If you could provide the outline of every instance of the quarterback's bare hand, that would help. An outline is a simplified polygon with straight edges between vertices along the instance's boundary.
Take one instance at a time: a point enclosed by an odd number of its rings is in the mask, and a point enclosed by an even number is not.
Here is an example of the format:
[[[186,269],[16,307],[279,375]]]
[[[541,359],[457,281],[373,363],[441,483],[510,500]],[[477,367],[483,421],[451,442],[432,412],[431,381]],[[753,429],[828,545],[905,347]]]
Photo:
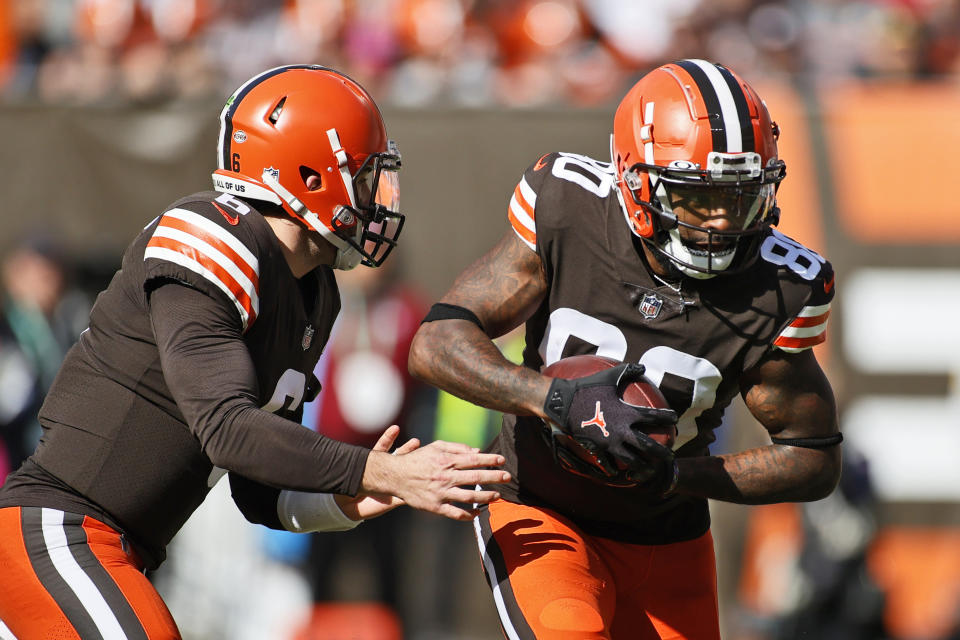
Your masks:
[[[405,503],[402,499],[387,493],[359,492],[356,496],[335,495],[335,501],[343,513],[352,520],[364,520],[379,516]],[[394,424],[384,432],[373,447],[373,451],[389,452],[400,432],[400,428]],[[394,453],[398,455],[406,454],[419,448],[421,442],[414,437],[396,449]]]
[[[476,490],[474,485],[508,482],[510,474],[501,470],[483,468],[503,465],[504,459],[502,455],[482,453],[464,444],[436,441],[426,446],[401,455],[390,455],[380,451],[373,451],[369,456],[363,478],[363,490],[378,493],[389,493],[398,497],[411,507],[444,516],[456,520],[468,520],[476,515],[475,510],[458,506],[453,503],[487,504],[500,497],[498,491]]]

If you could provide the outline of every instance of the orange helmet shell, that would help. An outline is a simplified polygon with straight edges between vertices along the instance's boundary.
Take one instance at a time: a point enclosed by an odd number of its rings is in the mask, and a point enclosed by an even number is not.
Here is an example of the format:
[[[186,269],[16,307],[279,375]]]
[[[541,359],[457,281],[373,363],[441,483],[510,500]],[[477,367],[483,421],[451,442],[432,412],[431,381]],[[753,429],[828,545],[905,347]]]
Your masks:
[[[370,95],[352,79],[329,68],[313,65],[295,65],[275,68],[255,76],[237,90],[221,111],[218,145],[218,169],[213,173],[214,188],[237,196],[268,201],[279,205],[291,216],[322,235],[339,250],[333,266],[348,270],[361,262],[378,267],[394,247],[403,224],[403,217],[397,210],[399,185],[395,176],[401,164],[396,144],[388,140],[380,111]],[[310,189],[306,184],[309,176],[320,176],[319,188],[312,180]]]
[[[611,145],[612,157],[629,220],[635,233],[645,238],[653,237],[656,230],[656,217],[646,204],[652,201],[651,181],[646,170],[637,171],[641,179],[632,189],[624,175],[638,163],[657,167],[709,171],[709,161],[716,162],[719,154],[741,154],[752,152],[759,154],[761,172],[777,162],[776,128],[764,103],[752,88],[731,71],[723,66],[699,60],[682,60],[656,68],[638,81],[623,98],[615,114]]]
[[[329,132],[335,130],[340,149],[346,153],[346,168],[353,177],[372,154],[387,152],[387,136],[379,109],[368,93],[356,82],[333,70],[317,66],[287,66],[268,71],[253,78],[237,90],[224,107],[218,144],[218,169],[214,176],[215,186],[240,196],[269,200],[281,205],[292,216],[314,226],[277,194],[262,179],[266,170],[290,193],[332,230],[332,220],[339,205],[356,205],[354,190],[341,179],[340,164]],[[302,174],[307,168],[321,175],[322,186],[314,191],[308,190]]]

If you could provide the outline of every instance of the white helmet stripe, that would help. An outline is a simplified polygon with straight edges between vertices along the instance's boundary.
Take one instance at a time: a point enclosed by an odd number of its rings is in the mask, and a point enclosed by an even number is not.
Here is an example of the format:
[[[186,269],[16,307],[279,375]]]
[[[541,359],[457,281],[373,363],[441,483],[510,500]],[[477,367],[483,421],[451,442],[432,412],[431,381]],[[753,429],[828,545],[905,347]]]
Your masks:
[[[730,88],[721,74],[714,64],[703,60],[695,59],[691,61],[705,73],[719,101],[723,124],[726,134],[727,147],[725,152],[732,153],[739,153],[744,151],[740,124],[741,120],[737,108],[736,102]]]

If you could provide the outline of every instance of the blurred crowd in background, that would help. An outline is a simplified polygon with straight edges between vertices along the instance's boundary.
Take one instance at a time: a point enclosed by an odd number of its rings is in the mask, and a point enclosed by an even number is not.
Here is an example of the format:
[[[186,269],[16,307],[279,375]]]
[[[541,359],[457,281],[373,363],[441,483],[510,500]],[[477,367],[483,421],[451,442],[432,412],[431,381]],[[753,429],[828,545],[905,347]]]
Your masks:
[[[956,75],[960,68],[960,0],[4,0],[0,5],[0,100],[62,104],[150,103],[224,96],[259,70],[294,61],[328,65],[350,73],[385,104],[401,106],[447,105],[482,106],[598,105],[617,100],[627,83],[649,68],[681,56],[723,60],[745,77],[779,73],[910,79]]]

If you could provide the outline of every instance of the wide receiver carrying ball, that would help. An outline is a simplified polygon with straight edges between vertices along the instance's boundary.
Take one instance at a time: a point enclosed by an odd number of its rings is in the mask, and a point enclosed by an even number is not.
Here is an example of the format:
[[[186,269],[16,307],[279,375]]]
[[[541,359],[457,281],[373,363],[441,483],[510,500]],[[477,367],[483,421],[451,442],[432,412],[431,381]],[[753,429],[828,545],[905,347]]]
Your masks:
[[[611,358],[593,355],[576,355],[559,360],[543,369],[541,373],[546,376],[567,379],[579,379],[623,363]],[[628,385],[620,397],[627,403],[636,406],[664,409],[670,409],[669,403],[656,385],[645,378]],[[672,448],[677,435],[676,425],[655,426],[647,425],[641,430],[658,443],[668,448]]]

